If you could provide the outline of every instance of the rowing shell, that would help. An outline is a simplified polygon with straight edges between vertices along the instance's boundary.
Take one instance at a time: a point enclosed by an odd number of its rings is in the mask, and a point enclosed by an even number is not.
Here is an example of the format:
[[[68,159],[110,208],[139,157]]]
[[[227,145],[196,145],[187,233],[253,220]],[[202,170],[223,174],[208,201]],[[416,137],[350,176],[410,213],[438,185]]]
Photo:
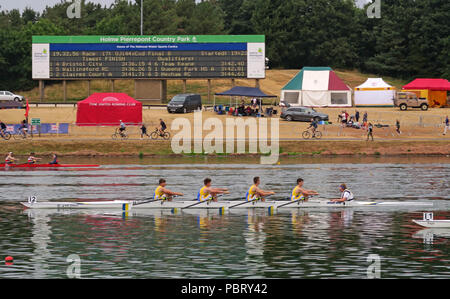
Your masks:
[[[423,227],[430,228],[450,228],[450,220],[413,220],[413,222]]]
[[[340,202],[332,202],[324,200],[312,200],[305,202],[295,202],[289,203],[285,201],[248,202],[244,201],[236,201],[204,202],[193,206],[194,201],[156,201],[145,203],[141,203],[138,201],[115,201],[93,202],[36,202],[32,203],[26,202],[21,202],[25,207],[33,209],[118,209],[122,210],[137,209],[190,209],[190,205],[194,209],[248,209],[255,208],[290,209],[313,208],[340,208],[363,207],[432,207],[434,203],[420,202],[370,202],[362,201]]]
[[[33,209],[112,209],[129,210],[132,205],[129,201],[106,201],[102,202],[36,202],[32,203],[26,202],[21,202],[21,204],[28,208]]]
[[[96,165],[76,164],[0,164],[0,167],[21,168],[95,168],[100,167],[100,165]]]

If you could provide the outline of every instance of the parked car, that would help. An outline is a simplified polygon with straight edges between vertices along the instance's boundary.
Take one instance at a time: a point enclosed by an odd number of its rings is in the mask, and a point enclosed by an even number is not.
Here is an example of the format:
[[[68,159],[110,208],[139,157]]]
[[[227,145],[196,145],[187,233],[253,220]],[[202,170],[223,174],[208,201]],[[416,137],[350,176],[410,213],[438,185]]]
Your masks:
[[[197,94],[181,94],[174,96],[167,106],[167,109],[169,113],[184,113],[191,112],[197,110],[201,110],[202,108],[201,95]]]
[[[303,107],[289,107],[282,112],[280,116],[281,118],[286,120],[289,121],[301,121],[310,122],[312,118],[313,119],[321,121],[328,121],[330,117],[326,114],[317,112],[313,108]]]
[[[0,91],[0,101],[13,101],[20,102],[24,100],[24,97],[19,95],[17,95],[11,92],[7,91]]]
[[[400,108],[400,110],[405,111],[409,108],[407,107],[414,108],[419,108],[424,111],[428,110],[429,106],[428,101],[426,98],[418,98],[416,94],[412,92],[398,92],[396,97],[394,100],[394,104],[395,106]]]

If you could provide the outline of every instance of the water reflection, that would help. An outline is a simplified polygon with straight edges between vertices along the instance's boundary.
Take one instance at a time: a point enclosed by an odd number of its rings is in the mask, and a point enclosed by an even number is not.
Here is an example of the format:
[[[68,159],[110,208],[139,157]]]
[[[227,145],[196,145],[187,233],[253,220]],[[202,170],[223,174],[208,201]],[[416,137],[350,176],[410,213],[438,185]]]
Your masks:
[[[387,212],[375,213],[359,211],[293,211],[271,214],[266,211],[244,210],[222,214],[217,211],[131,211],[127,213],[119,213],[108,211],[70,211],[26,210],[24,214],[32,224],[30,238],[32,246],[26,245],[27,230],[12,228],[21,241],[22,259],[29,257],[29,265],[21,268],[20,272],[0,270],[0,277],[20,277],[47,278],[64,277],[67,266],[66,257],[70,254],[78,254],[82,260],[82,278],[130,277],[231,278],[268,277],[272,278],[321,277],[364,278],[367,255],[375,253],[382,257],[382,265],[385,277],[402,277],[412,273],[418,277],[448,277],[450,270],[448,266],[450,230],[423,230],[410,223],[421,213],[413,212]],[[437,217],[449,217],[448,212],[437,213]],[[0,229],[3,234],[7,224],[3,222]],[[4,238],[0,244],[2,252],[6,243]]]
[[[34,245],[33,255],[31,257],[31,262],[33,265],[33,278],[41,279],[46,278],[48,270],[48,261],[52,259],[51,253],[49,249],[49,245],[51,232],[51,228],[49,224],[50,218],[47,214],[41,213],[34,213],[30,212],[29,217],[33,225],[32,228],[32,233],[31,240]]]

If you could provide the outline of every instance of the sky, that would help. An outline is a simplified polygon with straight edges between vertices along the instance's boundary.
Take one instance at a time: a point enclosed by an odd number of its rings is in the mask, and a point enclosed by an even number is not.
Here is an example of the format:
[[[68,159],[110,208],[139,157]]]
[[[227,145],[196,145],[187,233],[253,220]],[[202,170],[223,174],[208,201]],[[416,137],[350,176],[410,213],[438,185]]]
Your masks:
[[[57,3],[61,3],[61,0],[0,0],[0,10],[7,10],[18,9],[22,12],[25,7],[30,7],[37,11],[42,12],[47,5],[52,6]],[[89,0],[89,2],[98,3],[102,4],[102,6],[106,5],[107,7],[116,1],[114,0]],[[371,0],[356,0],[359,4],[367,2]],[[68,1],[73,2],[72,0]]]

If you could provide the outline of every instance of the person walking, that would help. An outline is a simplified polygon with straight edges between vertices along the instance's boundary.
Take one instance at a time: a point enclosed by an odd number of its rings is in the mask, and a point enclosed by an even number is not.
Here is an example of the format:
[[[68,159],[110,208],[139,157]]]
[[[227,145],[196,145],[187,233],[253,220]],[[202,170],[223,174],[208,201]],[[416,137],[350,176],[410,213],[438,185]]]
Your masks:
[[[444,124],[445,122],[443,135],[446,135],[447,131],[450,130],[449,118],[447,114]]]
[[[140,129],[141,131],[141,139],[143,139],[144,135],[148,137],[150,137],[147,132],[147,128],[143,122],[142,125]]]
[[[401,134],[400,127],[400,123],[398,119],[396,121],[396,132],[400,135]]]
[[[369,141],[369,138],[373,139],[371,140],[374,141],[373,132],[373,126],[370,122],[368,125],[368,127],[367,140],[365,141]]]

